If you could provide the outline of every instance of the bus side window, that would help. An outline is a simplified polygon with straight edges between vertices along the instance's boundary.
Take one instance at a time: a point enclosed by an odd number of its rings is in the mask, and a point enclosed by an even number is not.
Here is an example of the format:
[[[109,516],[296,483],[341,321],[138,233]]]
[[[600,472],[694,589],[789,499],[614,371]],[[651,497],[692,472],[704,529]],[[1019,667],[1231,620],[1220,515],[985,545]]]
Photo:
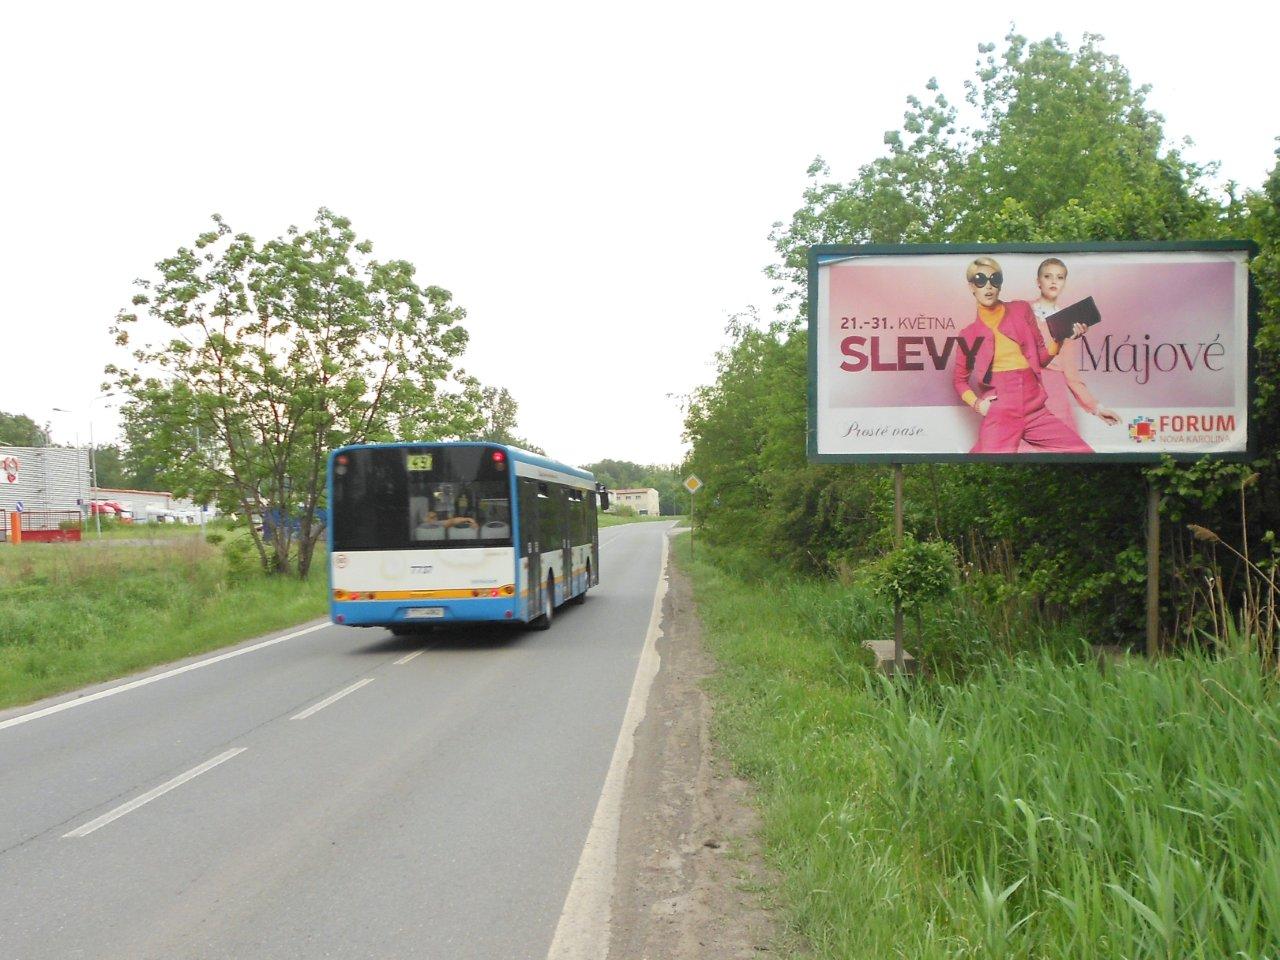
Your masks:
[[[538,505],[540,513],[540,531],[541,551],[546,552],[560,549],[563,536],[563,507],[558,489],[548,483],[538,483]]]
[[[576,489],[567,491],[568,507],[570,518],[570,534],[571,542],[576,545],[582,544],[588,539],[585,506],[585,500],[581,491]]]
[[[519,533],[520,541],[518,545],[521,556],[528,556],[530,552],[530,545],[540,539],[539,508],[541,504],[538,496],[537,483],[530,479],[522,478],[518,480],[519,522]]]

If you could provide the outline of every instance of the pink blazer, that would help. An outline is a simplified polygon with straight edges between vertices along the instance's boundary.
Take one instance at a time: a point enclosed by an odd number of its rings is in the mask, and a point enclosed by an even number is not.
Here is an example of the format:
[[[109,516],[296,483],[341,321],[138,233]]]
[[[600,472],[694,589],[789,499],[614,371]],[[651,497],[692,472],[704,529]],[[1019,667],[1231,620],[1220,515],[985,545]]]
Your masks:
[[[953,382],[957,395],[962,397],[970,389],[980,399],[992,389],[984,381],[993,363],[995,348],[995,339],[990,329],[978,316],[960,332],[953,368]],[[1022,300],[1004,301],[1005,314],[997,328],[999,332],[1018,343],[1030,369],[1041,380],[1041,369],[1053,360],[1039,331],[1030,303]],[[976,384],[969,383],[976,372]]]

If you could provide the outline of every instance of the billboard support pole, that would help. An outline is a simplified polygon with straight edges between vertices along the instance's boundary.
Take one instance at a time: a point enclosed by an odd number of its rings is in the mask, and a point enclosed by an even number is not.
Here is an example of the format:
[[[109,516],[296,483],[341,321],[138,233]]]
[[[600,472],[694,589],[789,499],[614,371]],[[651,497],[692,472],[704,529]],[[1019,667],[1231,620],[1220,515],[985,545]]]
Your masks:
[[[894,462],[894,541],[895,549],[900,550],[903,545],[904,534],[903,479],[903,464]],[[901,600],[896,600],[894,610],[894,673],[901,677],[906,671],[903,643],[903,611]]]
[[[1146,653],[1149,658],[1155,658],[1159,653],[1158,634],[1160,558],[1160,519],[1159,512],[1161,495],[1153,480],[1148,480],[1147,512],[1147,579],[1146,602]]]

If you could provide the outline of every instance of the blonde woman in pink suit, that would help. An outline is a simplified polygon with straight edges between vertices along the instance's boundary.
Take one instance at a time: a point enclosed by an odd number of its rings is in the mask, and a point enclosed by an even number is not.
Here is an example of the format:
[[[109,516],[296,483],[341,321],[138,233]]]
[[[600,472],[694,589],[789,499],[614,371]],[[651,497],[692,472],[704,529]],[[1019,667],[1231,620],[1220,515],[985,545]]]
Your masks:
[[[997,261],[989,257],[977,257],[966,268],[966,280],[977,307],[977,316],[959,335],[961,349],[954,351],[953,384],[962,401],[982,417],[977,442],[970,453],[1017,454],[1021,443],[1031,452],[1084,453],[1093,452],[1072,426],[1051,413],[1046,407],[1047,395],[1042,382],[1044,368],[1049,365],[1061,346],[1056,340],[1047,348],[1029,303],[999,299],[1004,276]],[[1077,324],[1074,336],[1081,336],[1085,327]]]
[[[1120,417],[1112,410],[1103,408],[1084,383],[1080,375],[1080,357],[1081,345],[1078,337],[1072,337],[1062,343],[1060,351],[1042,371],[1042,381],[1048,397],[1046,404],[1048,411],[1065,423],[1074,427],[1076,423],[1074,409],[1076,403],[1088,413],[1097,417],[1108,425],[1120,424]],[[1057,258],[1047,258],[1037,268],[1037,281],[1040,297],[1031,304],[1042,339],[1050,339],[1047,318],[1059,310],[1058,300],[1065,287],[1068,271],[1064,262]]]

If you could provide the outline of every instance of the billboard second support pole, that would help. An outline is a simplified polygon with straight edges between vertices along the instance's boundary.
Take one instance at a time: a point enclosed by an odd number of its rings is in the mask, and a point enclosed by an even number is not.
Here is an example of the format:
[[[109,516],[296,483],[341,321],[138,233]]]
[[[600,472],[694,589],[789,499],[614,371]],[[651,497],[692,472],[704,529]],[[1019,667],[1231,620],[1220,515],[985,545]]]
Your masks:
[[[1159,512],[1161,497],[1160,492],[1153,481],[1148,480],[1147,512],[1147,580],[1146,603],[1146,653],[1149,658],[1155,658],[1159,652],[1158,632],[1159,622],[1160,532],[1160,517]]]
[[[894,548],[900,550],[903,545],[904,534],[903,479],[903,464],[894,462]],[[903,608],[899,599],[894,606],[894,673],[902,677],[906,671],[903,637]]]

